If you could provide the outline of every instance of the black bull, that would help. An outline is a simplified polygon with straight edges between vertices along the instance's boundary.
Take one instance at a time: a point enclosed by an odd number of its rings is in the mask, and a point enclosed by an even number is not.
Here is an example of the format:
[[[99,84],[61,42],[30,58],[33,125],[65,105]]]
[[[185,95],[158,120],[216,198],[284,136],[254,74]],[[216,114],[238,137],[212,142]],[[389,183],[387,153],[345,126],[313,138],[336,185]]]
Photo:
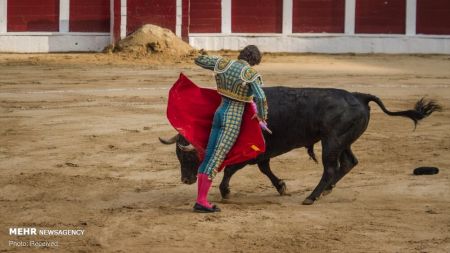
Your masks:
[[[268,127],[272,130],[273,134],[264,133],[266,144],[266,152],[251,160],[238,164],[227,166],[224,171],[224,176],[220,186],[220,191],[223,198],[230,198],[229,181],[234,173],[248,164],[257,164],[259,169],[269,178],[280,194],[285,194],[286,186],[284,182],[274,175],[270,168],[270,159],[300,147],[307,148],[309,156],[317,162],[313,149],[314,144],[321,141],[322,147],[322,161],[324,169],[320,181],[311,194],[304,200],[303,204],[311,204],[323,194],[328,194],[340,179],[344,177],[358,162],[351,149],[351,145],[363,134],[369,124],[370,112],[369,102],[373,101],[387,114],[391,116],[400,116],[410,118],[415,124],[432,113],[441,109],[439,105],[433,101],[426,101],[422,99],[417,102],[414,109],[410,110],[394,112],[388,111],[378,97],[369,94],[353,93],[338,89],[300,88],[276,87],[263,88],[267,97],[269,110],[268,121]],[[200,163],[194,150],[190,149],[191,145],[181,135],[177,135],[168,140],[159,138],[162,143],[167,144],[177,143],[176,148],[176,153],[181,165],[182,182],[189,184],[196,183],[197,169]]]

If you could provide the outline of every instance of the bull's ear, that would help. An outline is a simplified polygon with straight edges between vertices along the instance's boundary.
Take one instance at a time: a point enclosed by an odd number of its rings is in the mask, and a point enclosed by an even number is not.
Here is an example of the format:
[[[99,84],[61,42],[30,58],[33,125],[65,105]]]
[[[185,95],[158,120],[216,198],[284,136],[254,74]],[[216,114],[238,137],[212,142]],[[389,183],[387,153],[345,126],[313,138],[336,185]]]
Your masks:
[[[177,133],[176,135],[168,139],[160,137],[158,137],[159,141],[163,144],[167,145],[174,144],[177,140],[179,135]]]

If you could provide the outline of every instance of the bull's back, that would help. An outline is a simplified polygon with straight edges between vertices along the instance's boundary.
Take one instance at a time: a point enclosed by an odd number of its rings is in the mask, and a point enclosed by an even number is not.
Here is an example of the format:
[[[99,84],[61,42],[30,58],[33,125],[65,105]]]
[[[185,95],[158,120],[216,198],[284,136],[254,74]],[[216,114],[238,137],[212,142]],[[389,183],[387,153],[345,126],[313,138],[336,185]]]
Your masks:
[[[265,157],[273,157],[287,152],[293,149],[312,145],[320,140],[328,129],[333,126],[333,121],[350,113],[355,117],[359,117],[364,116],[364,108],[360,101],[347,91],[338,89],[313,88],[269,87],[264,89],[268,103],[268,125],[273,133],[272,135],[265,133],[267,148]]]

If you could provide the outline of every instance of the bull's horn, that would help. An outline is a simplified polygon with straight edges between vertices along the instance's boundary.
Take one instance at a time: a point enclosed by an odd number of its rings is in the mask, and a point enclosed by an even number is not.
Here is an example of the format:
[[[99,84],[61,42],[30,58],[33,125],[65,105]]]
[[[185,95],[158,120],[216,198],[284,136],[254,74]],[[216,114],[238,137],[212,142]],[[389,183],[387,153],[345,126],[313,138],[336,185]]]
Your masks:
[[[185,145],[178,144],[178,147],[183,151],[190,152],[195,151],[195,147],[191,144],[185,146]]]
[[[168,139],[163,138],[159,137],[158,137],[160,142],[167,145],[172,144],[174,144],[176,141],[178,137],[178,134],[176,134],[176,135]]]

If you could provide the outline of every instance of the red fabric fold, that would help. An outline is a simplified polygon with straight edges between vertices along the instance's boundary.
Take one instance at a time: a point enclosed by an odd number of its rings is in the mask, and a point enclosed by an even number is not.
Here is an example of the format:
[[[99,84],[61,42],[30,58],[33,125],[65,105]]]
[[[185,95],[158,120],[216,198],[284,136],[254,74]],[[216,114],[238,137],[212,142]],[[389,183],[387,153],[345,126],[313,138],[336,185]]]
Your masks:
[[[167,111],[167,117],[172,126],[192,144],[198,152],[200,160],[203,160],[204,155],[211,129],[214,114],[221,101],[221,96],[216,90],[199,87],[181,73],[179,78],[173,85],[169,92],[169,97]],[[262,132],[257,119],[251,119],[255,112],[251,105],[247,102],[243,117],[240,134],[235,144],[230,151],[221,167],[221,169],[225,166],[242,162],[254,158],[265,151],[265,144]]]

